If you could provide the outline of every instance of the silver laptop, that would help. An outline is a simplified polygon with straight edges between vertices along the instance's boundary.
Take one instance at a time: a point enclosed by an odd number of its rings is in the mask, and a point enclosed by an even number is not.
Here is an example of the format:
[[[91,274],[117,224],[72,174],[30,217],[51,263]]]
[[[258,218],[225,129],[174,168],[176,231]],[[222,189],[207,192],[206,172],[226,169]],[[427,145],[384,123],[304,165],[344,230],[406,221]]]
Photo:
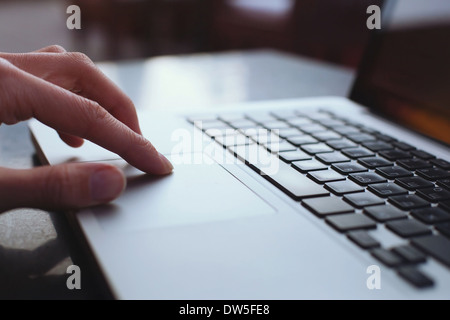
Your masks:
[[[54,131],[36,121],[29,122],[33,138],[42,160],[51,165],[72,161],[91,161],[112,163],[122,168],[128,176],[127,189],[121,197],[108,205],[95,207],[67,214],[81,235],[114,297],[120,299],[198,299],[207,300],[250,299],[448,299],[450,295],[450,141],[450,73],[448,59],[450,55],[450,7],[447,1],[403,1],[389,2],[382,12],[390,14],[371,40],[349,98],[323,97],[239,105],[171,115],[141,112],[139,116],[144,135],[175,164],[173,174],[163,177],[149,176],[130,166],[116,155],[88,142],[79,150],[66,146]]]

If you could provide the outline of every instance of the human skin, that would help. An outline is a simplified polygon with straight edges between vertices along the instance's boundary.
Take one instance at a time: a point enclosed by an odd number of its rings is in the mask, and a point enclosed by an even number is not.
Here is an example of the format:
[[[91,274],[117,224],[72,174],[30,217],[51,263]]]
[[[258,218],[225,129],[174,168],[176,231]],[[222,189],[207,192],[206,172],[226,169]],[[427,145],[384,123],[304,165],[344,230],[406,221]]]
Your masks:
[[[80,147],[85,138],[117,154],[133,166],[149,174],[162,175],[170,173],[173,168],[169,161],[155,149],[153,145],[142,136],[133,102],[117,86],[102,73],[85,54],[68,52],[59,46],[51,46],[29,53],[0,53],[0,123],[11,125],[34,118],[56,130],[63,141],[73,147]],[[122,171],[113,165],[94,163],[69,163],[53,166],[45,166],[24,170],[20,170],[0,167],[0,212],[19,207],[29,207],[45,209],[61,209],[85,207],[109,202],[121,195],[126,185],[126,180]]]

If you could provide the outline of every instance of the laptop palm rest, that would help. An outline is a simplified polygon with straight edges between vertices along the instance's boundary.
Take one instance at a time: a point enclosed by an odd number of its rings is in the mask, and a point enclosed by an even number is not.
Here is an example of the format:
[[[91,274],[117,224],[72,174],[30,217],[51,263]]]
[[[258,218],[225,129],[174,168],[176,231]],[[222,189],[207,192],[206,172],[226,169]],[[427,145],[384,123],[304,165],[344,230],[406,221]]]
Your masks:
[[[88,209],[97,219],[100,225],[105,231],[122,232],[164,227],[219,221],[276,213],[275,209],[269,205],[245,185],[238,180],[220,165],[216,163],[208,164],[175,164],[173,174],[166,176],[154,176],[148,175],[128,165],[122,160],[107,161],[120,166],[127,176],[127,187],[123,195],[110,204]]]

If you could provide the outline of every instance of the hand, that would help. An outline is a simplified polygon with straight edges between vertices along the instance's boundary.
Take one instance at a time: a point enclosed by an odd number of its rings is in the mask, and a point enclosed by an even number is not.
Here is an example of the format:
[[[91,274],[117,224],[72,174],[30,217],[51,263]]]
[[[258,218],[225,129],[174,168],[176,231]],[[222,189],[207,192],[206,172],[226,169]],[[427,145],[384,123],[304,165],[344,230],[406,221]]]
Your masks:
[[[173,168],[169,161],[155,150],[152,144],[142,136],[132,101],[96,67],[90,59],[81,53],[70,53],[58,46],[52,46],[31,53],[19,54],[0,53],[0,123],[13,124],[33,117],[56,130],[63,141],[73,147],[79,147],[87,139],[119,155],[130,164],[145,172],[155,174],[169,174]],[[31,207],[47,209],[63,209],[89,206],[111,201],[120,195],[125,187],[126,181],[122,172],[112,165],[88,163],[74,163],[55,166],[47,166],[26,170],[19,170],[0,168],[0,212],[19,207]]]

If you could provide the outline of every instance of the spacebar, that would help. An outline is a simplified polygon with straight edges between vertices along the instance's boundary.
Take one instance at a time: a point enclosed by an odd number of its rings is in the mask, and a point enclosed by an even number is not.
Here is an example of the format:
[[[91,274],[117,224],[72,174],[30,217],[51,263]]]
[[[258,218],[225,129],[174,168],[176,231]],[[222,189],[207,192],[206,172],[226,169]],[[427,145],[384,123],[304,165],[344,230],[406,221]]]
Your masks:
[[[260,174],[265,178],[292,198],[298,200],[305,198],[325,196],[330,193],[321,186],[317,184],[292,167],[288,164],[282,161],[275,155],[267,151],[264,147],[255,144],[251,145],[234,146],[227,148],[238,158]]]

